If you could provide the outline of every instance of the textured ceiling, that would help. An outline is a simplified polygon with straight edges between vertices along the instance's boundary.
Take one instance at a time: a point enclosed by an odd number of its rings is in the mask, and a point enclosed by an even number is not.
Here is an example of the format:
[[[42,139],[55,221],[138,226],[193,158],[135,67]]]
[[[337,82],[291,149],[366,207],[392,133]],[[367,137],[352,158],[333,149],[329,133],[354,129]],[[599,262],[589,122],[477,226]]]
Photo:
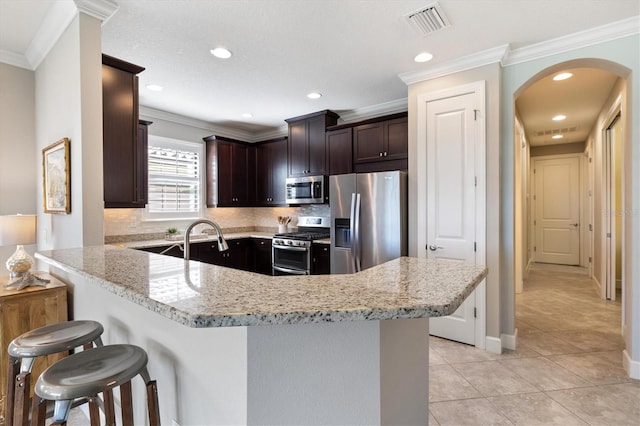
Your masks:
[[[177,114],[259,136],[282,131],[284,119],[329,108],[343,115],[356,111],[406,109],[407,86],[397,77],[401,74],[430,69],[471,54],[507,44],[516,49],[638,15],[640,8],[638,0],[440,0],[439,4],[451,23],[450,27],[425,36],[417,33],[405,17],[432,3],[428,0],[193,0],[170,1],[145,0],[115,0],[120,8],[103,26],[103,52],[147,68],[140,76],[140,99],[143,106]],[[0,52],[24,53],[51,5],[71,0],[0,0]],[[526,110],[525,125],[536,122],[549,113],[524,103],[521,110]],[[232,59],[220,60],[209,54],[209,49],[222,45],[233,52]],[[421,51],[430,51],[435,59],[425,64],[414,63],[413,57]],[[589,81],[599,94],[611,87],[611,79]],[[144,87],[151,83],[163,86],[163,92],[152,92]],[[323,93],[319,100],[306,99],[306,94],[312,91]],[[544,95],[546,104],[557,105],[550,97],[556,93],[552,90]],[[253,119],[242,118],[242,113],[253,113]]]

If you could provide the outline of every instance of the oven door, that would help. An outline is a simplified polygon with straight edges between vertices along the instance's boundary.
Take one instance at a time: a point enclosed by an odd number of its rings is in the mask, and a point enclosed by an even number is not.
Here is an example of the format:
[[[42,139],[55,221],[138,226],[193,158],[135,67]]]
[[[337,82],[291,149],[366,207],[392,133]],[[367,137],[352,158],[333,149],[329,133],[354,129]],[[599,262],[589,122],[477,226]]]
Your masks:
[[[293,274],[298,275],[306,275],[310,274],[310,266],[311,262],[310,249],[309,247],[300,247],[282,246],[274,244],[272,247],[272,264],[274,275],[289,275]]]

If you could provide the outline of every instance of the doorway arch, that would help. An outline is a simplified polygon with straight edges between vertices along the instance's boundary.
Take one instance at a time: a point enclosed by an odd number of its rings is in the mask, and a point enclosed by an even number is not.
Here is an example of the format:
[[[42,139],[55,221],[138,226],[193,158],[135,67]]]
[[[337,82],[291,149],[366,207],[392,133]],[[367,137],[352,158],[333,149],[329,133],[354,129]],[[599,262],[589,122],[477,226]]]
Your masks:
[[[522,189],[522,154],[520,150],[522,141],[518,136],[518,127],[515,104],[518,97],[539,80],[567,69],[588,68],[606,71],[618,77],[622,83],[622,88],[617,87],[613,90],[620,90],[619,101],[604,116],[600,116],[596,124],[597,131],[604,131],[610,123],[609,117],[615,113],[614,107],[623,112],[623,124],[624,134],[622,142],[623,157],[629,159],[631,154],[632,132],[631,107],[632,103],[631,82],[632,71],[619,63],[605,59],[591,58],[577,58],[550,64],[533,73],[520,85],[512,89],[509,104],[512,109],[510,119],[513,126],[511,143],[513,167],[512,207],[514,231],[509,242],[513,248],[513,256],[510,260],[513,272],[511,284],[514,298],[514,325],[515,323],[515,287],[522,274],[524,251],[521,240],[523,233],[523,221],[524,209]],[[637,361],[631,361],[632,346],[637,344],[632,337],[633,319],[639,315],[633,311],[640,308],[631,304],[631,295],[640,293],[640,283],[627,280],[623,284],[623,303],[622,331],[625,341],[625,367],[631,377],[639,378]],[[632,177],[633,161],[627,161],[623,173],[623,186],[625,194],[620,212],[631,211]],[[622,251],[622,258],[631,259],[632,247],[629,243]],[[601,149],[601,140],[591,141],[592,156],[595,150]],[[630,229],[631,219],[622,221]],[[595,250],[604,243],[598,241]],[[602,231],[594,229],[595,232]]]

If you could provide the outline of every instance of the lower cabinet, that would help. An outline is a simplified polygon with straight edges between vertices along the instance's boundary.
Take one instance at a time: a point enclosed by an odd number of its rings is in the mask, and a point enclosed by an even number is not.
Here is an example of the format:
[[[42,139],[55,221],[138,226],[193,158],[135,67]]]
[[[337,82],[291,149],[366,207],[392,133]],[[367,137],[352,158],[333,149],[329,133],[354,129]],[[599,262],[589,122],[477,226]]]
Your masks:
[[[272,239],[268,238],[252,238],[252,271],[258,273],[268,275],[272,275]]]
[[[241,239],[227,240],[229,246],[229,250],[222,252],[218,251],[217,242],[204,242],[192,244],[192,251],[191,259],[203,262],[236,269],[249,270],[250,266],[251,240],[250,237]]]
[[[330,245],[326,244],[318,243],[312,243],[312,267],[311,271],[312,275],[319,275],[330,274]]]

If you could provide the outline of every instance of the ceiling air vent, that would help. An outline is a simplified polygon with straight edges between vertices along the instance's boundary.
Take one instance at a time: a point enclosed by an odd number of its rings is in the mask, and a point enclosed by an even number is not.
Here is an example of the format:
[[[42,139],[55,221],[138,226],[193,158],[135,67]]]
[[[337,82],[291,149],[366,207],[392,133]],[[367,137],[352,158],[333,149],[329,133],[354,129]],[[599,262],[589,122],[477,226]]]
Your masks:
[[[438,3],[435,2],[418,11],[407,16],[407,18],[414,28],[422,35],[426,35],[439,30],[449,27],[450,24],[442,9]]]

